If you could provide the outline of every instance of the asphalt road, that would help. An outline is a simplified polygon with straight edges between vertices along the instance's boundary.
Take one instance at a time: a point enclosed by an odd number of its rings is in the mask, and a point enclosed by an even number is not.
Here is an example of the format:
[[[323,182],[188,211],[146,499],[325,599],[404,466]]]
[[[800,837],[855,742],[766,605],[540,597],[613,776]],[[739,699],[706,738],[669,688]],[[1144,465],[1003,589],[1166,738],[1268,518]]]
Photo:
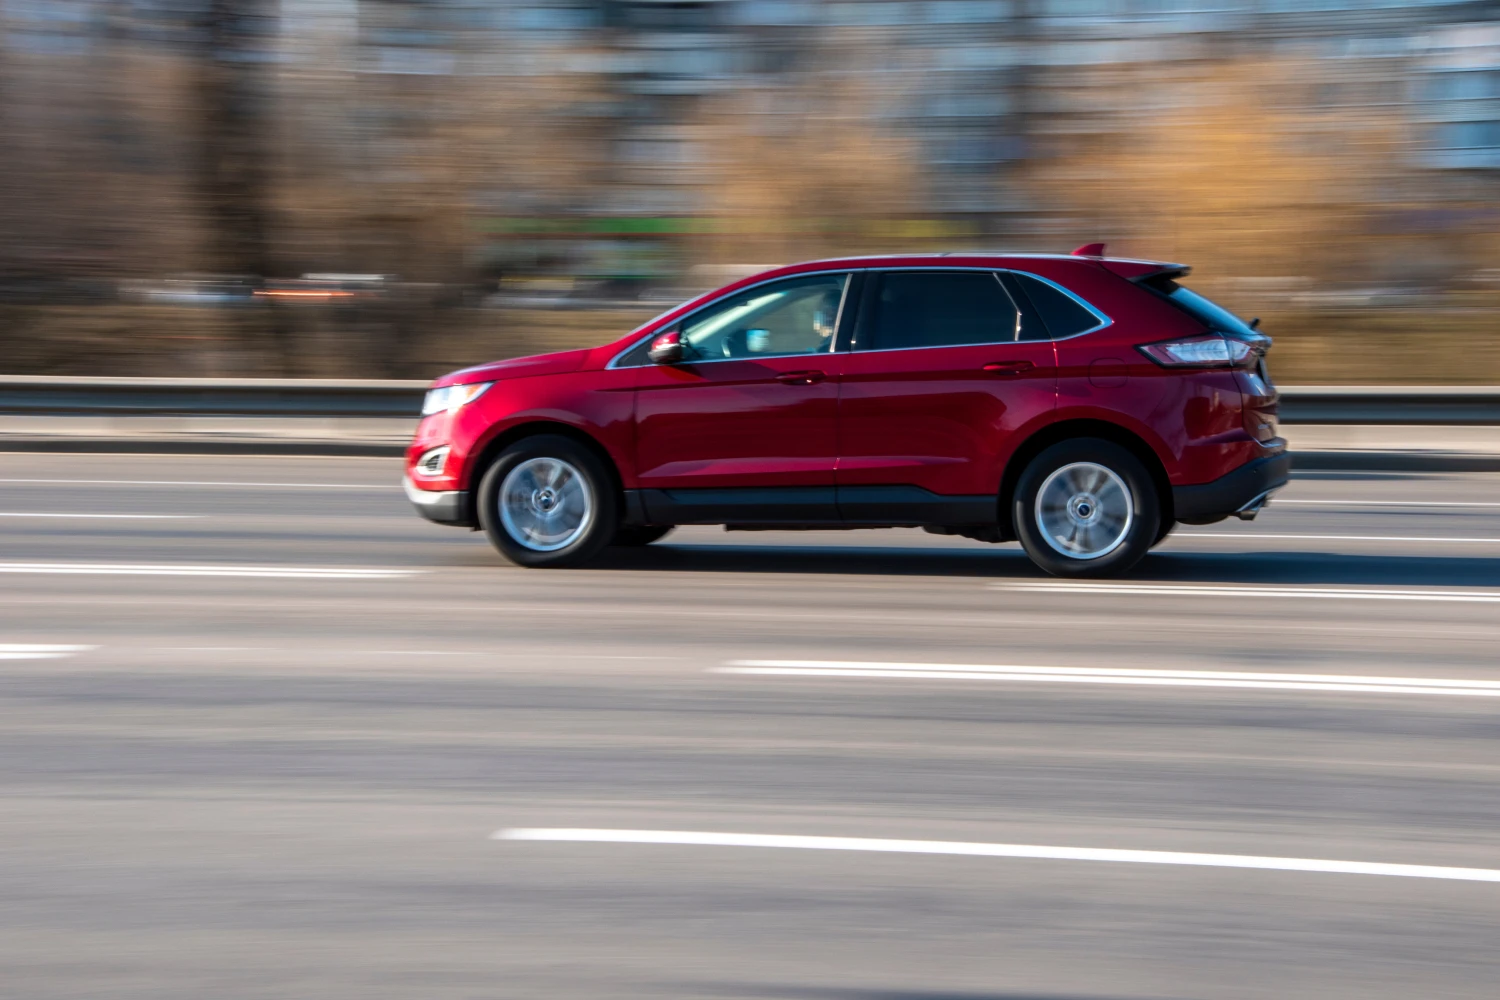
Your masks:
[[[1500,600],[1500,476],[1302,475],[1259,521],[1182,530],[1121,583],[1080,588],[1042,578],[1016,549],[902,531],[800,534],[688,529],[587,571],[527,571],[505,566],[478,535],[426,524],[409,511],[388,460],[0,455],[0,996],[22,998],[773,998],[791,1000],[1494,997],[1500,979],[1500,884],[1482,873],[1435,879],[1431,866],[1500,870],[1499,699]],[[644,843],[577,842],[620,833],[492,835],[532,828],[643,832]],[[729,835],[722,845],[682,843],[681,830]]]

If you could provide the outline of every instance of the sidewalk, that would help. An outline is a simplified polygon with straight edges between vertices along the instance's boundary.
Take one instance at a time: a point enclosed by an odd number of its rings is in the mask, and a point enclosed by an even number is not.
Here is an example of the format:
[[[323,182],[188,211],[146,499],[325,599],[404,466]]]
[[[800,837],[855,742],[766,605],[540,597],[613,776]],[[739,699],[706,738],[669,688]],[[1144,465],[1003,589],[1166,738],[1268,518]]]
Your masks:
[[[358,455],[399,456],[411,437],[416,421],[401,418],[134,416],[26,416],[0,416],[0,451]],[[1283,425],[1282,432],[1291,443],[1298,468],[1385,471],[1500,471],[1500,426],[1348,425]]]

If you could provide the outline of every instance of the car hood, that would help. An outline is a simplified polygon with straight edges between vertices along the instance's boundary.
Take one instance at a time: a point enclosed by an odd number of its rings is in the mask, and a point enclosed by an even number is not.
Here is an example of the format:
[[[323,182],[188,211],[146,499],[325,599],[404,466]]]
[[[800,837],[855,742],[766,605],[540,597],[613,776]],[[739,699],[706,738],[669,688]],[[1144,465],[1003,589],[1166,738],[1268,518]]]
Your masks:
[[[433,383],[434,388],[448,386],[540,375],[560,374],[578,370],[590,353],[590,349],[575,350],[495,361],[453,372],[436,379]]]

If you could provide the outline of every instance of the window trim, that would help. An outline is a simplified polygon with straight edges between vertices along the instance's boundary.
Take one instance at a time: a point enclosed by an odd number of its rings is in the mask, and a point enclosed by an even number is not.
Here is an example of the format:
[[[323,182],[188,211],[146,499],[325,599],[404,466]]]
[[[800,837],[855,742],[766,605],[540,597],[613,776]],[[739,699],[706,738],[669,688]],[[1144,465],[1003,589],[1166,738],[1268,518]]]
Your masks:
[[[967,346],[992,346],[1010,343],[1056,343],[1089,335],[1112,326],[1115,321],[1093,304],[1059,283],[1036,273],[1011,267],[949,266],[900,266],[893,265],[805,272],[795,275],[784,275],[741,287],[707,303],[665,328],[671,329],[734,295],[776,282],[826,274],[844,274],[845,282],[831,348],[827,353],[873,353],[900,350],[928,350]],[[859,327],[852,331],[848,343],[841,346],[839,332],[850,305],[851,291],[855,285],[854,276],[889,272],[917,272],[921,271],[1005,273],[1024,276],[1043,282],[1069,297],[1099,320],[1096,326],[1065,337],[1049,337],[1047,341],[999,341],[969,345],[945,345],[861,350],[858,345]],[[605,367],[606,370],[649,366],[645,365],[623,366],[620,361],[649,339],[665,331],[656,328],[618,352]],[[797,355],[758,356],[766,359],[796,357],[817,357],[821,354],[795,354]],[[1016,307],[1019,321],[1020,306],[1001,281],[1000,287]],[[860,325],[869,314],[861,307],[855,318]],[[696,365],[743,359],[726,359],[690,362]],[[1055,259],[1068,259],[1059,254]]]
[[[738,288],[705,304],[661,329],[654,330],[616,354],[604,369],[645,368],[653,365],[624,365],[620,363],[624,357],[639,348],[642,343],[672,329],[677,329],[694,318],[735,296],[769,285],[806,278],[813,278],[831,275],[840,275],[844,278],[839,307],[834,320],[834,333],[827,351],[777,355],[756,355],[739,358],[719,358],[684,360],[683,365],[711,364],[734,361],[768,360],[801,357],[814,358],[841,352],[839,346],[839,333],[845,312],[848,307],[853,277],[864,269],[831,269],[775,277]]]

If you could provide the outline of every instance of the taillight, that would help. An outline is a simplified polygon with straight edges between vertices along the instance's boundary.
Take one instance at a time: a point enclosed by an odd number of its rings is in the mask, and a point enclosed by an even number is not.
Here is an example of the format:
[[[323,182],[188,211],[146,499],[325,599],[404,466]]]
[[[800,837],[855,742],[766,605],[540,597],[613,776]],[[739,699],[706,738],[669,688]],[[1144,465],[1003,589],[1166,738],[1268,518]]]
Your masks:
[[[1258,360],[1258,353],[1253,346],[1245,342],[1216,335],[1207,335],[1186,339],[1139,345],[1137,349],[1155,362],[1165,367],[1204,368],[1253,368]]]

